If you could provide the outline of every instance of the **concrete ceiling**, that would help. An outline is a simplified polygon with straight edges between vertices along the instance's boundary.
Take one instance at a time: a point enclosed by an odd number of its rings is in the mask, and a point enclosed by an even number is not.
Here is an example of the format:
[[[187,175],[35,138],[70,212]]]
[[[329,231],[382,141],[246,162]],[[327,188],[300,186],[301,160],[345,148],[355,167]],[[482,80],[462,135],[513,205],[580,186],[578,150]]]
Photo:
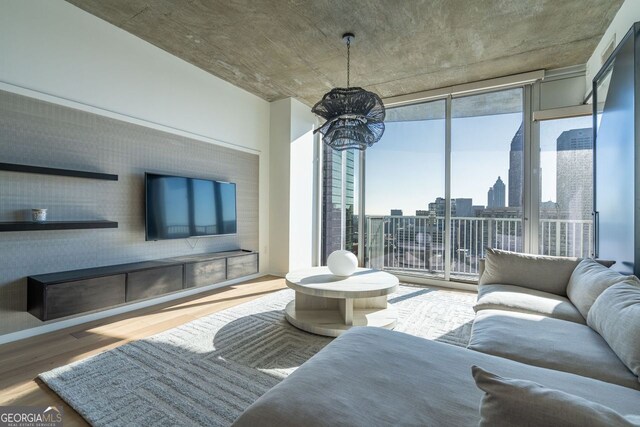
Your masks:
[[[346,84],[346,48],[341,39],[343,32],[352,31],[357,35],[351,50],[351,85],[364,87],[377,93],[383,98],[539,69],[550,69],[585,63],[624,0],[273,0],[67,0],[85,11],[105,20],[204,70],[269,101],[293,96],[312,106],[329,89]]]

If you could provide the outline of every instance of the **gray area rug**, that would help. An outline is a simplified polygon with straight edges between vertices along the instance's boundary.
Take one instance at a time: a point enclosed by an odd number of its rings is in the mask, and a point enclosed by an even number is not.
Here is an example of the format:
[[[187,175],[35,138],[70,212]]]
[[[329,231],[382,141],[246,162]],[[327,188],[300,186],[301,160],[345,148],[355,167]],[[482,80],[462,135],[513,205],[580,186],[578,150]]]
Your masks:
[[[80,361],[40,374],[40,378],[91,424],[97,426],[121,426],[190,425],[225,426],[231,424],[245,408],[329,343],[332,339],[303,332],[291,326],[284,318],[284,307],[294,296],[293,291],[287,289],[197,320],[148,338],[133,342]],[[395,330],[460,346],[467,346],[474,314],[472,307],[476,298],[474,294],[402,285],[389,299],[399,312],[399,321]]]

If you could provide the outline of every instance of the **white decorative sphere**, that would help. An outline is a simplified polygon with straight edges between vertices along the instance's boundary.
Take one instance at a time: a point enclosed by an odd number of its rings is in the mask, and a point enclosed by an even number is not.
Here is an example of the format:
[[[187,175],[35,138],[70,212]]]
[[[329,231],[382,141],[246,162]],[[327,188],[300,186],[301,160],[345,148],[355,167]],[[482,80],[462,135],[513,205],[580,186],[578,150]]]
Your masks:
[[[337,250],[330,254],[327,260],[327,266],[332,273],[337,276],[350,276],[356,271],[358,264],[357,257],[353,253],[346,250]]]

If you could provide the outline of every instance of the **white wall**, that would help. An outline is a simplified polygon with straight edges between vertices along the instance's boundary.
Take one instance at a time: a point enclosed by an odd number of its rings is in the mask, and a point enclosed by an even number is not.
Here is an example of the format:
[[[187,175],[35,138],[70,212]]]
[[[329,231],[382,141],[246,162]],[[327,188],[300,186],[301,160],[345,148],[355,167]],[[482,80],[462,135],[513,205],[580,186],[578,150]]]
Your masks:
[[[260,248],[261,271],[266,271],[269,263],[268,239],[269,233],[268,211],[269,195],[269,103],[202,70],[62,0],[0,0],[0,89],[10,91],[117,118],[206,141],[256,153],[260,155]]]
[[[290,135],[291,147],[290,170],[289,245],[289,270],[293,270],[311,267],[313,263],[314,233],[315,202],[317,198],[315,192],[315,179],[316,172],[314,143],[315,139],[313,132],[316,119],[309,107],[292,98],[291,103],[291,130]]]
[[[626,0],[621,7],[603,36],[586,65],[586,74],[585,89],[586,93],[590,93],[592,89],[592,83],[593,79],[604,63],[602,56],[603,52],[607,49],[612,40],[615,40],[616,47],[635,22],[640,21],[640,0]]]
[[[271,108],[270,137],[271,141],[270,152],[270,180],[271,190],[269,203],[270,207],[270,256],[272,273],[283,276],[289,271],[309,267],[313,264],[315,203],[316,197],[314,192],[316,168],[313,131],[316,119],[307,106],[292,98],[273,102]]]
[[[269,214],[269,249],[270,269],[273,274],[283,276],[288,272],[289,262],[289,215],[290,171],[290,157],[291,105],[291,99],[288,98],[271,103],[270,126],[270,158],[269,171],[270,175]]]

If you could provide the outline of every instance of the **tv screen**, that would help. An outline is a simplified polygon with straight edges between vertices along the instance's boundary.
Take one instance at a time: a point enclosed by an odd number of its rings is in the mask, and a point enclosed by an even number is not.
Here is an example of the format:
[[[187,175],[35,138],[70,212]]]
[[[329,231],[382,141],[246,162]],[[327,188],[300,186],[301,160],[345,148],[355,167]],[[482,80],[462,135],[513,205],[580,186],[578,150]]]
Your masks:
[[[232,183],[176,176],[169,176],[146,173],[145,178],[146,186],[146,240],[157,240],[186,238],[196,236],[206,236],[230,234],[237,234],[236,197],[236,185]]]

